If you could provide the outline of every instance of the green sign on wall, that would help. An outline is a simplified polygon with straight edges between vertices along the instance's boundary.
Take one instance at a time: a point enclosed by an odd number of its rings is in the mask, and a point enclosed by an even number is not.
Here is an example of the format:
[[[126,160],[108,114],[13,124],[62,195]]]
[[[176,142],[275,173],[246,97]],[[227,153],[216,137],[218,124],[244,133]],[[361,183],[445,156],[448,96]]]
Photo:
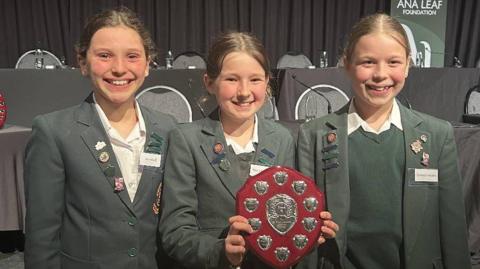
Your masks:
[[[392,0],[391,5],[391,15],[401,22],[407,34],[412,50],[412,59],[417,66],[428,67],[444,67],[445,35],[447,11],[447,0]]]

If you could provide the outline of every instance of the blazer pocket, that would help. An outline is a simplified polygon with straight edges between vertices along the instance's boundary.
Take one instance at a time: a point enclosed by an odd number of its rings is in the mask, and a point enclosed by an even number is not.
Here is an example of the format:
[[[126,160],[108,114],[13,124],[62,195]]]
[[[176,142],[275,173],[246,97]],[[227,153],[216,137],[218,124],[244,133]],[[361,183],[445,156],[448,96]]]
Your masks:
[[[98,269],[99,267],[97,263],[81,259],[70,255],[62,251],[60,252],[61,256],[61,266],[62,268],[75,269],[86,269],[84,268],[93,269]]]
[[[445,268],[443,266],[443,262],[442,258],[438,257],[439,258],[435,258],[432,260],[433,266],[434,269],[441,269]]]

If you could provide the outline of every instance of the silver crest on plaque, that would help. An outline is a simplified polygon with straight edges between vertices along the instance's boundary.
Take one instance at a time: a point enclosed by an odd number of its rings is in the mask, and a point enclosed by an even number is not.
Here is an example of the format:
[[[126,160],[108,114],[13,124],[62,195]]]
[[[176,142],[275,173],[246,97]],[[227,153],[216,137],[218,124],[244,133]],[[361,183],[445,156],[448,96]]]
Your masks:
[[[278,260],[282,262],[286,261],[288,259],[290,252],[288,248],[286,247],[277,247],[274,252],[277,259]]]
[[[292,186],[293,189],[295,193],[299,195],[303,194],[307,186],[305,182],[306,181],[300,180],[298,181],[293,181]]]
[[[305,209],[309,211],[310,212],[312,212],[316,210],[318,203],[317,199],[313,197],[307,197],[309,198],[305,198],[303,202]]]
[[[315,218],[311,217],[307,217],[302,220],[302,223],[306,231],[310,232],[314,230],[316,226],[317,222],[317,220]]]
[[[297,249],[303,249],[306,245],[308,241],[308,239],[306,235],[299,234],[295,234],[293,238],[294,244]]]
[[[258,201],[256,198],[246,198],[244,202],[245,208],[250,213],[255,211],[258,207],[259,202]]]
[[[267,193],[268,191],[269,185],[267,181],[256,181],[254,185],[255,192],[260,195],[263,195]]]
[[[248,219],[248,221],[252,228],[254,232],[258,231],[260,228],[262,223],[260,219],[258,218],[252,218]]]
[[[274,179],[277,184],[281,186],[286,183],[286,182],[288,179],[288,175],[287,173],[283,171],[279,171],[274,174]]]
[[[266,207],[266,211],[267,219],[272,228],[280,234],[283,235],[285,234],[293,227],[297,220],[297,205],[294,199],[289,196],[285,194],[277,194],[267,200]]]
[[[271,236],[267,235],[262,235],[257,238],[257,243],[259,247],[263,250],[266,250],[270,248],[272,241],[272,240]]]

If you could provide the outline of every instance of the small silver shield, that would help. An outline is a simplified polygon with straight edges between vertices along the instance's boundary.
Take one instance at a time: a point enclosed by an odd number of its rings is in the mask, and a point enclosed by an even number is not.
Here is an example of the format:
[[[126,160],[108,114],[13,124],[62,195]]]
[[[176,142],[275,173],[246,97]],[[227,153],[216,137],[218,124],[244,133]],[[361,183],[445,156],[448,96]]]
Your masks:
[[[258,218],[252,218],[248,219],[249,223],[251,226],[254,232],[258,231],[260,228],[262,223],[260,219]]]
[[[295,234],[293,238],[294,244],[297,249],[303,249],[306,245],[308,241],[308,239],[305,235],[299,234]]]
[[[285,234],[293,227],[297,220],[297,205],[294,199],[289,196],[285,194],[277,194],[268,200],[267,199],[266,207],[267,219],[272,228],[280,234],[283,235]]]
[[[309,198],[305,198],[303,202],[304,206],[307,211],[312,212],[316,210],[318,203],[317,199],[313,197],[307,197]]]
[[[268,185],[267,181],[256,181],[254,185],[255,192],[260,195],[263,195],[267,193],[268,192],[269,184]]]
[[[281,186],[285,184],[288,179],[288,175],[287,173],[283,171],[279,171],[274,174],[274,179],[277,184]]]
[[[293,189],[295,193],[299,195],[303,194],[307,186],[305,182],[306,181],[300,180],[298,181],[293,181],[292,186]]]
[[[257,238],[257,243],[259,247],[263,250],[266,250],[270,248],[272,241],[272,240],[271,236],[267,235],[262,235]]]
[[[302,220],[302,223],[306,231],[310,232],[314,230],[316,226],[317,222],[317,220],[315,218],[311,217],[307,217]]]
[[[286,247],[277,247],[274,252],[276,257],[278,261],[283,262],[284,262],[288,259],[290,252],[288,248]]]
[[[259,202],[258,201],[256,198],[246,198],[244,202],[245,208],[250,213],[255,211],[258,207]]]

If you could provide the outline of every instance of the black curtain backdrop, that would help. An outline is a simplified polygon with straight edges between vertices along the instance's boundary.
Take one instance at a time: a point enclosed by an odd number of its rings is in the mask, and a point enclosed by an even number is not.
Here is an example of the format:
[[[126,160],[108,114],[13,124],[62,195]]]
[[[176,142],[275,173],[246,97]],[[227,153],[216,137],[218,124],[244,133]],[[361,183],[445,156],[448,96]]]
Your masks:
[[[0,0],[0,68],[13,68],[17,60],[24,52],[36,48],[47,49],[71,66],[77,66],[73,48],[88,17],[104,9],[122,5],[127,6],[138,13],[150,31],[159,49],[158,64],[163,65],[166,52],[170,49],[175,55],[185,51],[197,51],[204,56],[212,40],[218,33],[230,30],[250,31],[261,39],[267,49],[273,68],[281,56],[289,51],[301,52],[308,56],[315,65],[319,64],[320,50],[327,50],[330,67],[336,64],[347,35],[353,24],[363,16],[377,12],[390,12],[390,0],[135,0]],[[445,65],[451,66],[454,55],[458,57],[465,67],[473,67],[480,54],[480,0],[448,0]]]

